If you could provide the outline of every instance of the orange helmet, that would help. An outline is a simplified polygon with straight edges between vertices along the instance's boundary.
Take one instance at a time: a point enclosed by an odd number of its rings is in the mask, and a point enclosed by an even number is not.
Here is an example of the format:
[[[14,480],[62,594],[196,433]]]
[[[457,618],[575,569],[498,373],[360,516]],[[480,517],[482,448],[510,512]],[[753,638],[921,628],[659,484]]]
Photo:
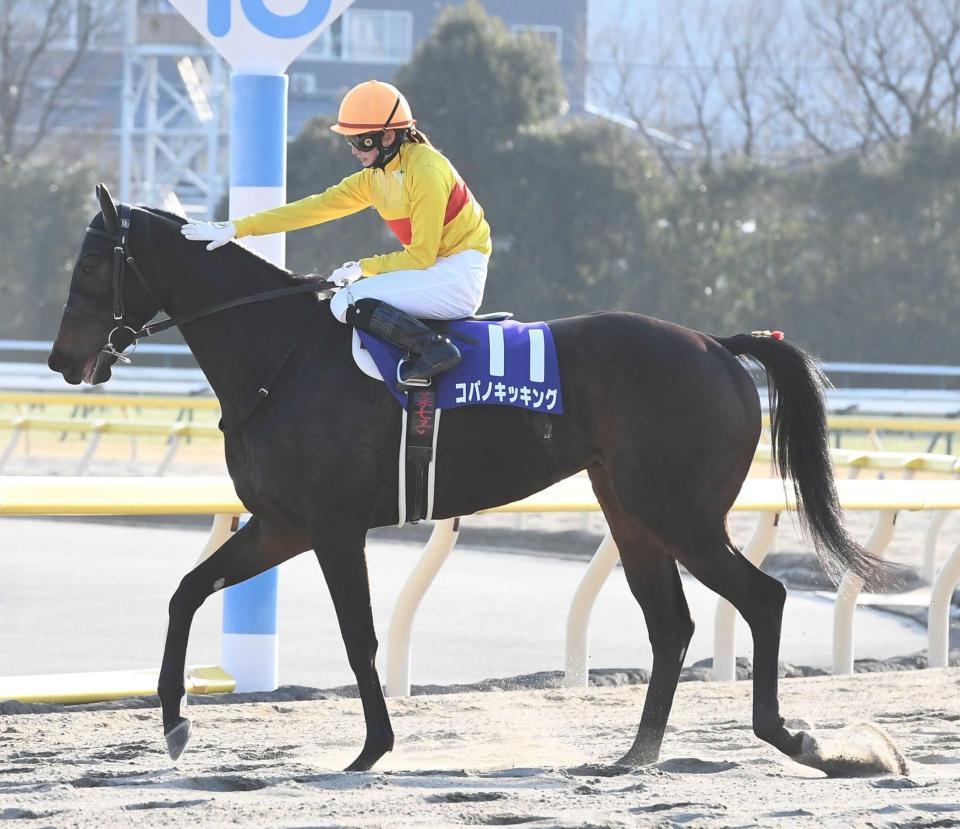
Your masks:
[[[408,102],[401,92],[391,84],[375,80],[370,80],[357,85],[346,94],[341,103],[338,115],[338,123],[330,128],[335,132],[347,136],[389,129],[407,129],[415,124]]]

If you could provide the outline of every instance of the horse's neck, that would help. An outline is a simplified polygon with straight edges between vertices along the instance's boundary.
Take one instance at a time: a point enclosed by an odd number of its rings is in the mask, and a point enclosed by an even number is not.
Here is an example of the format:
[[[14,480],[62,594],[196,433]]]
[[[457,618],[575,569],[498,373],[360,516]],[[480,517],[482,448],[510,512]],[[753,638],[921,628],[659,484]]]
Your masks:
[[[339,326],[330,314],[318,309],[310,294],[266,301],[205,316],[181,327],[181,333],[220,401],[225,422],[235,422],[249,411],[257,397],[258,390],[274,377],[295,341],[307,325],[316,326],[315,336],[333,335]],[[156,280],[164,286],[165,311],[172,316],[184,315],[231,299],[290,286],[266,264],[235,249],[209,254],[201,244],[184,240],[173,223],[157,221],[151,228]]]

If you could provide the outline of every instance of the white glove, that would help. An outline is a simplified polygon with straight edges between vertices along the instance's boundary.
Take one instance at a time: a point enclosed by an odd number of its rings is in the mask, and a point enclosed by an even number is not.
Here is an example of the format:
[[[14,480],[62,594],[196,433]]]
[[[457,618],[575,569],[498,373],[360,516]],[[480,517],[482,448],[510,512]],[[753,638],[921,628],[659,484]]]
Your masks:
[[[343,287],[351,284],[362,277],[362,270],[359,262],[353,261],[345,263],[340,267],[333,271],[328,281],[338,286]]]
[[[189,221],[180,227],[182,235],[191,241],[208,241],[207,250],[211,251],[220,247],[235,238],[237,234],[236,226],[232,221],[216,222]]]

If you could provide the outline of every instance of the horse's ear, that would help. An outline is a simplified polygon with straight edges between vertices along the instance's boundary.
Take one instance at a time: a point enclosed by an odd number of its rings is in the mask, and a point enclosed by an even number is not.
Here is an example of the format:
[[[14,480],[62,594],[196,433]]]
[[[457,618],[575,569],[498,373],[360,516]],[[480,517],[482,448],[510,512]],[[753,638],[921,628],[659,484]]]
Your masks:
[[[99,201],[102,214],[107,232],[115,234],[119,232],[119,218],[116,206],[105,184],[101,183],[96,186],[96,194]]]

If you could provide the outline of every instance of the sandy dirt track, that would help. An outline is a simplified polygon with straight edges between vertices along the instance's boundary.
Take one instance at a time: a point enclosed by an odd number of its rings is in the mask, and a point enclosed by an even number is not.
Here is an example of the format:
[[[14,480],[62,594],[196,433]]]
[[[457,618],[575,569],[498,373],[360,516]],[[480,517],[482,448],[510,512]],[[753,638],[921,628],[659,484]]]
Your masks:
[[[613,777],[580,765],[615,759],[631,743],[644,692],[642,687],[478,693],[389,699],[398,745],[372,773],[348,774],[336,771],[352,760],[363,739],[359,701],[349,699],[193,706],[194,740],[175,768],[164,754],[157,708],[0,715],[0,822],[15,827],[238,827],[430,827],[476,825],[515,825],[536,827],[635,826],[733,827],[738,826],[923,827],[960,826],[960,668],[914,672],[783,680],[781,704],[786,717],[803,718],[818,731],[869,718],[885,726],[909,758],[910,775],[835,780],[790,762],[753,737],[750,728],[750,683],[681,685],[660,763]]]

